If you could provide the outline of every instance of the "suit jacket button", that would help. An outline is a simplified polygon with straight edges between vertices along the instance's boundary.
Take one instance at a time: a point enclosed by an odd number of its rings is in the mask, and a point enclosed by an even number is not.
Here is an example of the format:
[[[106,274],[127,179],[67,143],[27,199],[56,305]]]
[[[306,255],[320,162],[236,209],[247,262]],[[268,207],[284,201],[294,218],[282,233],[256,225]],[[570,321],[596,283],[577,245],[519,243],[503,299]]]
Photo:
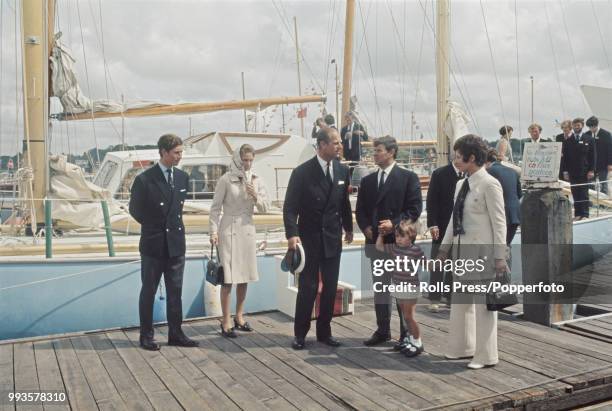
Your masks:
[[[180,227],[177,229],[180,231],[183,229]]]
[[[167,228],[166,231],[169,232],[171,230]]]
[[[163,206],[165,204],[162,202],[161,201],[160,206]]]

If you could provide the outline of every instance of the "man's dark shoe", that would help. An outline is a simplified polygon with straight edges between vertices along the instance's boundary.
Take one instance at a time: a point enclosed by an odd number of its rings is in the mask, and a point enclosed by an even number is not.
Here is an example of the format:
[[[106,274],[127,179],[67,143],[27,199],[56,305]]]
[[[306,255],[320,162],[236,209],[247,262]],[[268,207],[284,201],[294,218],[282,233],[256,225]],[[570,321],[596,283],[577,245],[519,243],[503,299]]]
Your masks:
[[[336,347],[341,346],[341,344],[338,340],[331,336],[328,336],[330,337],[320,339],[318,338],[317,340],[322,343],[332,347]]]
[[[305,345],[305,340],[302,338],[295,337],[293,342],[292,344],[292,348],[295,350],[300,350],[304,349]]]
[[[364,341],[363,344],[367,346],[374,346],[388,341],[392,338],[391,337],[390,335],[382,335],[377,332],[375,332],[369,339]]]
[[[182,336],[178,338],[169,338],[168,343],[169,346],[192,347],[197,347],[199,346],[199,342],[191,339],[186,336]]]
[[[156,351],[160,350],[160,345],[155,342],[152,338],[148,338],[140,337],[140,347],[146,350],[152,351]]]

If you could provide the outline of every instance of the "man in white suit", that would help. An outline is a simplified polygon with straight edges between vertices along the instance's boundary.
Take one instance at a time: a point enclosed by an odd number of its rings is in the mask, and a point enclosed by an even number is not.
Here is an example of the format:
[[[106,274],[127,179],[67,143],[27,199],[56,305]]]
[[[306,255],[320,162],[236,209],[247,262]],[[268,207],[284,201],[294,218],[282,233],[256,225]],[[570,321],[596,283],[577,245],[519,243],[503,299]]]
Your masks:
[[[506,261],[506,222],[503,193],[500,183],[486,171],[484,166],[487,156],[487,145],[482,138],[474,135],[465,135],[457,140],[454,145],[456,169],[468,176],[456,184],[455,203],[452,216],[443,239],[438,257],[445,260],[452,245],[454,260],[484,260],[483,271],[474,270],[461,276],[459,271],[455,269],[454,280],[466,285],[478,285],[487,284],[498,275],[507,270]],[[458,293],[453,295],[451,308],[447,359],[472,358],[467,368],[477,369],[494,366],[498,362],[497,339],[497,311],[487,311],[485,293]]]

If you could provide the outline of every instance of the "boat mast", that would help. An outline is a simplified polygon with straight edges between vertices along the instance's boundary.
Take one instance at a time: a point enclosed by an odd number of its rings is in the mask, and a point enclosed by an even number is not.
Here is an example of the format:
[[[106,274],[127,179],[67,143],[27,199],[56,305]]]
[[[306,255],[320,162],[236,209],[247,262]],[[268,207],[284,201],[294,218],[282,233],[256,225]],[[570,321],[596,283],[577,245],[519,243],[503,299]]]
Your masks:
[[[350,106],[351,88],[353,41],[354,18],[355,4],[355,0],[347,0],[346,7],[345,34],[343,68],[342,99],[342,107],[340,115],[343,116],[350,110]],[[337,124],[341,125],[345,125],[344,116],[341,120],[337,118]]]
[[[298,96],[302,96],[301,72],[300,71],[300,57],[298,37],[297,19],[294,15],[294,28],[295,38],[296,60],[297,66],[298,88],[299,88],[298,92]],[[304,120],[303,107],[300,103],[299,107],[301,131],[301,136],[303,137],[305,136],[304,127]]]
[[[448,164],[449,158],[450,143],[448,137],[444,131],[444,125],[448,112],[448,99],[450,95],[450,85],[449,78],[450,66],[449,43],[449,37],[450,17],[448,0],[437,0],[436,49],[436,67],[437,89],[437,165],[442,166]]]
[[[32,223],[32,231],[36,232],[35,218],[41,218],[44,214],[44,205],[43,200],[46,196],[49,182],[47,141],[49,122],[49,105],[50,73],[49,58],[53,43],[54,19],[54,0],[30,0],[21,2],[22,8],[23,73],[24,117],[24,151],[23,158],[28,167],[33,169],[32,191],[28,194],[33,198]]]

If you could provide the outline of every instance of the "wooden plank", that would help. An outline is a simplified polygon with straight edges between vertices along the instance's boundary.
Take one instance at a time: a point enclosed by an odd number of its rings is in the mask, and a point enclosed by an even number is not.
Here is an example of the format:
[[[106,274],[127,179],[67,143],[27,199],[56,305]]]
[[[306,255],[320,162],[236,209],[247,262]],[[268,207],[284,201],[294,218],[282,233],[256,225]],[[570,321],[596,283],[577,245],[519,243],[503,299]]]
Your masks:
[[[14,376],[15,392],[40,392],[33,345],[32,343],[20,343],[13,345],[14,365]],[[34,404],[22,403],[16,402],[16,410],[43,410],[42,403]]]
[[[14,365],[13,348],[13,344],[8,344],[4,345],[0,345],[0,389],[4,395],[8,395],[8,393],[14,391],[14,376],[13,369]],[[4,398],[0,400],[0,411],[13,411],[15,408],[13,404],[8,402],[8,398]]]
[[[70,339],[78,359],[80,363],[92,393],[100,410],[116,410],[127,409],[125,404],[121,398],[112,380],[100,360],[88,337],[84,336],[81,337],[74,337]]]
[[[118,353],[115,348],[105,334],[96,334],[88,336],[92,346],[97,352],[101,362],[108,373],[111,377],[114,385],[123,401],[129,410],[147,410],[153,407],[145,394]]]
[[[61,392],[66,393],[66,391],[57,360],[56,354],[51,341],[34,342],[34,350],[39,383],[41,392]],[[63,403],[43,403],[44,410],[70,410],[68,399]]]
[[[561,347],[581,352],[582,354],[608,362],[612,362],[612,355],[607,344],[566,333],[559,334],[559,330],[550,329],[546,328],[542,333],[541,327],[522,321],[506,321],[500,322],[499,329],[505,333],[511,333],[526,338],[548,344],[550,346]]]
[[[375,386],[377,390],[381,387],[389,387],[388,395],[401,395],[402,401],[414,408],[423,408],[442,403],[441,396],[450,391],[444,387],[446,383],[442,380],[426,374],[404,362],[395,360],[390,356],[377,353],[371,349],[363,346],[360,340],[355,341],[355,332],[345,333],[334,324],[333,332],[342,337],[343,347],[333,350],[336,355],[349,361],[344,368],[351,370],[361,368],[366,370],[378,377],[374,381],[379,382]],[[270,313],[266,321],[275,320],[278,327],[284,320],[286,329],[291,331],[291,324],[287,322],[288,318],[284,314],[278,313]],[[443,388],[433,391],[432,387],[436,384]],[[274,335],[286,332],[285,330],[278,330]],[[318,344],[314,343],[313,348],[308,347],[312,352]],[[397,374],[401,371],[401,375]]]
[[[364,395],[381,407],[386,408],[402,409],[407,407],[406,402],[413,403],[421,403],[423,407],[427,402],[416,396],[409,398],[410,394],[405,392],[399,387],[388,383],[378,375],[351,361],[341,354],[345,347],[335,348],[314,342],[308,349],[308,355],[317,359],[311,363],[333,378],[340,381],[354,391]],[[275,341],[288,351],[292,340],[293,326],[292,322],[287,322],[287,317],[279,313],[270,313],[265,317],[265,321],[275,328],[269,330],[280,337]],[[404,394],[405,400],[411,401],[398,401],[396,398],[398,394]]]
[[[525,409],[528,411],[540,411],[566,409],[574,409],[577,407],[594,403],[612,398],[612,383],[583,390],[558,398],[554,399],[554,401],[543,401],[540,403],[529,404]]]
[[[588,369],[588,364],[579,363],[568,365],[568,361],[567,356],[562,354],[560,347],[553,346],[542,349],[529,346],[529,359],[524,358],[526,353],[526,344],[530,343],[531,339],[524,339],[521,346],[518,346],[514,343],[509,343],[502,338],[498,338],[498,348],[502,357],[505,354],[511,354],[511,357],[506,357],[506,360],[549,377],[554,378],[565,376],[571,374],[576,371],[576,368],[584,370]],[[442,317],[438,314],[421,315],[421,323],[439,330],[448,331],[448,320]],[[558,330],[551,330],[557,332],[557,337],[559,337]]]
[[[557,382],[549,382],[550,378],[506,361],[502,358],[495,368],[476,370],[467,370],[464,375],[472,381],[486,387],[495,387],[498,392],[506,392],[506,396],[512,399],[514,406],[519,406],[529,401],[563,394],[571,386]],[[429,327],[421,327],[426,350],[430,354],[439,357],[440,361],[444,361],[444,354],[446,347],[446,336],[433,332]],[[469,360],[456,361],[464,367]],[[531,387],[535,384],[543,384],[536,387]]]
[[[77,358],[76,354],[69,339],[59,339],[52,342],[54,347],[59,366],[64,382],[71,409],[84,410],[97,410],[98,408],[85,376]]]
[[[564,363],[567,363],[568,358],[574,360],[576,364],[571,364],[574,366],[563,369],[567,375],[574,374],[577,368],[582,368],[586,373],[573,377],[568,377],[563,380],[565,383],[573,385],[573,389],[583,388],[594,385],[600,384],[609,376],[609,371],[592,371],[610,362],[597,358],[602,357],[606,360],[610,358],[608,355],[596,353],[594,357],[584,355],[583,351],[577,346],[574,352],[563,347],[535,340],[526,339],[524,335],[509,333],[504,333],[502,338],[506,341],[512,341],[518,344],[529,344],[530,355],[533,355],[534,348],[537,350],[535,358],[542,355],[546,356],[548,360]],[[520,365],[527,367],[534,367],[529,363],[534,361],[532,356],[529,361],[520,358],[520,354],[508,357],[509,353],[503,353],[501,357]],[[556,383],[551,391],[551,385],[546,385],[550,395],[557,396],[568,389],[567,385]],[[542,373],[546,373],[546,369],[537,367],[535,371]],[[556,337],[555,342],[560,341],[559,336],[559,331],[556,331]],[[555,330],[545,329],[545,333],[555,333]],[[432,324],[438,329],[443,328],[438,324]],[[428,319],[428,321],[437,316],[431,315]],[[504,350],[504,346],[500,346],[500,351]],[[525,331],[527,327],[522,327],[521,330]]]
[[[230,397],[217,387],[213,381],[190,361],[190,357],[194,354],[194,349],[185,348],[185,353],[182,352],[179,347],[173,346],[167,346],[160,352],[168,361],[206,402],[211,408],[217,408],[225,410],[239,410],[238,406],[232,401]],[[158,334],[167,336],[166,327],[156,329]]]
[[[597,319],[598,321],[607,322],[605,323],[612,324],[612,313],[598,318]]]
[[[133,349],[141,351],[142,356],[156,374],[184,409],[195,410],[210,406],[187,382],[167,360],[159,351],[147,351],[139,348],[139,330],[127,330],[123,332],[133,344]]]
[[[405,409],[417,402],[423,408],[431,404],[418,397],[410,398],[410,394],[405,392],[399,387],[388,383],[377,375],[340,355],[344,348],[337,349],[320,344],[313,344],[308,347],[307,357],[303,360],[311,363],[336,381],[340,381],[346,387],[365,396],[382,408]],[[286,323],[278,322],[273,313],[260,319],[266,323],[258,327],[266,327],[267,334],[272,343],[293,354],[293,349],[288,347],[293,339],[290,335],[293,331],[292,325]],[[402,394],[406,397],[401,400],[397,397]],[[295,353],[299,356],[305,353]]]
[[[309,405],[313,405],[309,409],[323,410],[323,408],[297,388],[286,380],[263,362],[257,357],[245,350],[242,346],[245,342],[238,344],[236,340],[244,340],[243,336],[248,336],[248,333],[241,333],[240,338],[230,340],[225,338],[212,339],[211,342],[221,350],[229,355],[251,372],[263,382],[276,392],[289,403],[298,409],[303,409]],[[210,323],[200,323],[205,331],[210,333],[216,331]]]
[[[251,354],[295,387],[304,393],[309,398],[302,403],[302,408],[315,410],[321,408],[331,410],[340,410],[345,408],[335,401],[335,397],[329,393],[324,389],[297,372],[278,358],[269,352],[268,349],[274,347],[275,349],[279,345],[257,332],[253,333],[243,334],[239,338],[235,339],[235,343],[239,344],[243,349]]]
[[[612,361],[612,355],[608,345],[599,341],[587,340],[578,336],[565,334],[560,338],[559,330],[507,316],[500,315],[500,319],[498,322],[498,335],[502,332],[511,332],[520,336],[549,344],[552,346],[564,348],[570,348],[583,354],[607,361]],[[444,311],[436,314],[428,312],[424,306],[418,306],[417,309],[420,320],[426,325],[432,327],[436,327],[444,331],[448,331],[448,324],[449,311]],[[397,313],[393,311],[393,317],[397,318]],[[373,309],[373,305],[369,304],[367,306]]]
[[[586,333],[591,333],[598,336],[606,338],[612,338],[612,330],[606,328],[599,325],[593,321],[594,322],[583,322],[572,324],[566,324],[565,327],[575,329],[582,331]]]
[[[241,409],[266,410],[268,408],[249,392],[244,386],[244,382],[238,375],[236,380],[223,368],[222,363],[218,364],[209,357],[210,349],[203,345],[202,341],[198,333],[187,324],[183,324],[183,332],[190,337],[200,341],[200,349],[195,351],[191,348],[179,347],[178,350],[183,354],[226,395]]]
[[[375,403],[367,396],[358,392],[353,389],[352,381],[345,382],[336,380],[335,376],[328,374],[325,366],[317,365],[317,362],[320,357],[309,354],[310,348],[305,350],[297,351],[293,350],[290,345],[293,338],[289,336],[287,332],[279,330],[274,331],[274,327],[268,313],[265,318],[255,317],[251,317],[252,322],[257,324],[257,328],[261,334],[270,339],[274,344],[268,351],[289,366],[306,378],[332,394],[345,408],[362,409],[382,409],[379,405]],[[263,333],[266,328],[268,332]]]
[[[206,326],[202,323],[194,323],[191,328],[199,333],[201,344],[203,343],[206,348],[210,349],[209,356],[219,364],[223,364],[223,367],[234,379],[243,381],[245,386],[262,404],[271,409],[292,409],[293,407],[287,400],[281,397],[269,386],[257,377],[254,372],[239,361],[235,356],[236,352],[232,353],[219,350],[219,346],[223,343],[219,341],[222,337],[216,330]]]
[[[151,367],[147,361],[143,358],[142,354],[151,352],[138,349],[132,345],[125,334],[120,331],[115,331],[107,334],[108,337],[118,354],[122,359],[146,396],[155,409],[166,410],[182,410],[182,408],[175,398]]]
[[[609,334],[611,334],[612,336],[612,321],[607,319],[596,319],[588,322],[591,323],[608,330],[610,330]]]
[[[474,370],[468,370],[465,376],[471,380],[480,378],[479,383],[486,387],[495,386],[498,391],[502,392],[512,388],[506,386],[514,379],[515,381],[514,386],[520,388],[549,380],[550,378],[540,374],[504,361],[502,358],[499,364],[493,369]],[[546,385],[533,388],[526,390],[522,389],[506,394],[516,404],[523,403],[530,398],[535,396],[540,397],[547,397],[563,394],[568,387],[566,384],[558,383],[547,383]],[[446,341],[446,335],[429,335],[431,328],[422,326],[421,330],[424,336],[424,343],[427,351],[442,357],[444,348],[438,341]],[[359,321],[363,320],[368,324],[370,323],[375,324],[375,318],[373,313],[368,311],[363,311],[353,318],[345,317],[348,320]],[[399,327],[399,321],[397,317],[392,317],[392,326]],[[463,368],[468,361],[467,360],[460,364]],[[492,385],[489,381],[496,381],[496,385]],[[438,327],[433,329],[438,331]]]
[[[415,380],[424,381],[425,387],[418,388],[418,394],[427,398],[433,398],[443,396],[442,390],[448,397],[442,397],[444,404],[459,401],[475,400],[493,395],[499,394],[504,389],[497,386],[494,381],[489,380],[488,384],[482,385],[475,383],[472,378],[464,376],[472,371],[467,369],[464,363],[451,362],[432,358],[427,354],[409,359],[398,353],[390,351],[388,346],[369,347],[369,351],[379,352],[383,358],[395,358],[395,362],[420,371],[421,375],[415,376]],[[372,334],[373,330],[354,318],[346,317],[338,317],[334,321],[346,327],[349,331],[342,331],[347,336],[359,336],[359,341],[368,337]],[[510,404],[510,398],[500,396],[495,403],[504,404]],[[444,375],[442,384],[437,382],[436,375]],[[398,378],[390,374],[389,379]],[[397,364],[393,369],[398,370]],[[367,314],[363,311],[360,315]]]
[[[612,338],[608,338],[604,337],[582,330],[561,326],[561,330],[566,332],[567,335],[579,336],[583,338],[605,343],[608,344],[612,344]]]

